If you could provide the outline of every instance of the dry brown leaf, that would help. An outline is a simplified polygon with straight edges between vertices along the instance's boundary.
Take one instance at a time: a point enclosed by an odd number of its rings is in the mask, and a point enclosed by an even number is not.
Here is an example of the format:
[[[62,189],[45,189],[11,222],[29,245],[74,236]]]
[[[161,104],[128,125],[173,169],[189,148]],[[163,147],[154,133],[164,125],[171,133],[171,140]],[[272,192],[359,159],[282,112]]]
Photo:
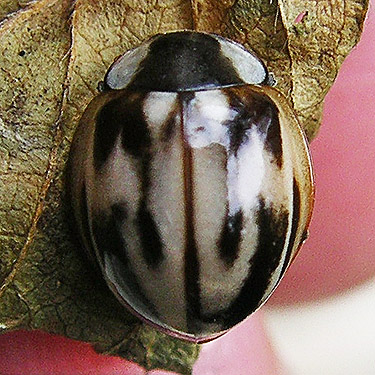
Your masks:
[[[39,329],[92,343],[101,351],[119,355],[137,362],[148,368],[160,367],[189,374],[199,348],[168,337],[145,326],[124,311],[101,283],[96,280],[76,243],[69,224],[69,213],[63,200],[63,173],[75,128],[84,108],[97,92],[97,85],[116,56],[154,34],[179,29],[194,29],[219,33],[243,43],[262,57],[278,80],[278,87],[289,97],[310,139],[317,133],[323,99],[331,85],[344,58],[358,40],[367,8],[367,0],[328,1],[294,0],[230,0],[226,1],[212,0],[58,0],[18,1],[6,0],[0,4],[0,50],[0,77],[2,84],[0,99],[0,200],[0,330],[5,331],[22,328]]]
[[[11,14],[25,7],[33,1],[34,0],[2,0],[0,4],[0,21],[3,20],[6,16]]]

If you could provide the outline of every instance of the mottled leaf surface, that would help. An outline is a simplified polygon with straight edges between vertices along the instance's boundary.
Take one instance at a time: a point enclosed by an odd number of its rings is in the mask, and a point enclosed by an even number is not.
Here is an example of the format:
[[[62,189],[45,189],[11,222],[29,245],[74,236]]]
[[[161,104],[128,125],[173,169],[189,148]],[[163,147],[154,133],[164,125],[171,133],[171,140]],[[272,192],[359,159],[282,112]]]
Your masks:
[[[7,16],[25,7],[33,1],[31,0],[1,0],[0,7],[0,21],[4,19]]]
[[[198,347],[168,337],[144,325],[124,311],[108,290],[92,272],[89,264],[82,254],[70,224],[70,212],[64,200],[64,171],[73,134],[84,108],[97,92],[97,85],[116,56],[157,33],[181,29],[194,29],[218,33],[242,43],[256,52],[263,59],[278,81],[278,88],[288,96],[310,139],[316,134],[320,122],[323,99],[334,80],[344,58],[358,41],[368,4],[366,0],[335,1],[287,0],[274,1],[244,0],[151,0],[54,0],[22,1],[4,0],[0,5],[0,169],[0,330],[7,331],[21,328],[40,329],[91,343],[100,351],[120,355],[150,368],[163,368],[188,374],[198,354]]]

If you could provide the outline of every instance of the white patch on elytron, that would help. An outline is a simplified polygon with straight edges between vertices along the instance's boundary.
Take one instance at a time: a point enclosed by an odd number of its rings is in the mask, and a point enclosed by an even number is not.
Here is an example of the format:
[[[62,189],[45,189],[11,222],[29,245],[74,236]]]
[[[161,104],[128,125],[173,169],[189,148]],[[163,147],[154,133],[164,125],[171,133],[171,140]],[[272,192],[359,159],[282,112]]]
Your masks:
[[[264,149],[264,138],[257,130],[256,126],[254,126],[246,131],[246,141],[242,143],[237,152],[237,156],[229,153],[228,162],[228,188],[229,210],[229,214],[233,216],[242,209],[245,216],[249,215],[251,210],[258,207],[258,197],[260,193],[265,172],[263,151]]]
[[[260,84],[265,81],[266,76],[266,72],[264,67],[260,60],[248,51],[238,44],[229,41],[221,38],[218,38],[221,47],[221,51],[231,62],[233,66],[237,73],[244,82],[250,84]]]
[[[234,118],[235,112],[231,110],[226,95],[218,90],[213,90],[209,91],[195,92],[195,96],[188,104],[183,115],[185,120],[184,124],[187,141],[192,148],[202,148],[214,143],[222,145],[227,148],[229,145],[229,139],[227,133],[227,129],[223,124],[224,122]]]
[[[147,96],[144,102],[143,111],[146,118],[148,124],[152,127],[160,127],[167,120],[169,115],[175,108],[178,93],[166,92],[159,92],[151,91]]]
[[[229,152],[230,144],[230,137],[225,122],[234,120],[237,113],[235,110],[230,108],[227,96],[220,91],[216,90],[202,92],[197,92],[194,99],[189,102],[184,116],[186,120],[184,124],[188,142],[192,148],[201,148],[206,147],[213,143],[219,144],[225,147],[228,155],[227,170],[228,168],[228,179],[227,183],[229,206],[229,214],[233,215],[241,209],[243,209],[246,216],[257,204],[260,191],[265,172],[263,151],[264,147],[264,135],[260,134],[255,126],[246,131],[245,140],[239,148],[236,156]]]

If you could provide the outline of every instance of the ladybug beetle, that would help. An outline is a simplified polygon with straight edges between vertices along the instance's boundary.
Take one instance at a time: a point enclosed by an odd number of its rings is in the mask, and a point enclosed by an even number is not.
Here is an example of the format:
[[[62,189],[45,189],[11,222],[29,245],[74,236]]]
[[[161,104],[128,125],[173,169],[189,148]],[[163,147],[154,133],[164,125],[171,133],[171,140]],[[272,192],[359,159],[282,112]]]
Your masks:
[[[219,336],[240,322],[262,305],[275,289],[305,238],[313,204],[313,180],[308,146],[303,132],[285,97],[272,86],[273,79],[260,59],[237,43],[216,35],[190,31],[182,31],[157,35],[119,57],[106,73],[100,94],[92,100],[82,117],[72,144],[69,166],[69,191],[76,224],[83,244],[91,258],[97,263],[106,282],[116,297],[133,313],[148,323],[171,335],[194,342],[204,342]]]

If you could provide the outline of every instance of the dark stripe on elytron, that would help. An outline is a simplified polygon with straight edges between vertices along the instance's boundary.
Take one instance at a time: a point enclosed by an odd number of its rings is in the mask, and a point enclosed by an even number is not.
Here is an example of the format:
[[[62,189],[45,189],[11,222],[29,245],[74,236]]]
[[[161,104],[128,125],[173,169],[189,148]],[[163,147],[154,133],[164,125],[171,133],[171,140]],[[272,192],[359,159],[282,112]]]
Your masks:
[[[259,197],[260,207],[257,216],[257,225],[259,229],[258,236],[258,246],[255,253],[250,261],[250,272],[239,293],[228,309],[212,314],[208,314],[202,315],[202,321],[207,323],[214,322],[222,324],[222,329],[229,329],[247,317],[251,312],[255,311],[263,297],[268,287],[272,274],[278,266],[285,243],[285,239],[288,228],[288,212],[284,209],[277,211],[271,207],[266,209],[264,199]]]
[[[146,205],[146,199],[144,196],[141,201],[139,209],[137,213],[137,223],[139,234],[140,241],[142,248],[142,253],[145,261],[150,267],[155,268],[160,265],[164,258],[162,242],[154,220],[151,214]]]
[[[116,140],[121,130],[121,123],[118,118],[117,108],[119,99],[106,104],[100,111],[97,116],[96,120],[94,138],[94,146],[93,150],[94,164],[95,171],[99,171],[105,163],[113,149]]]
[[[300,221],[300,208],[301,204],[300,191],[298,184],[295,177],[293,179],[293,210],[291,234],[290,234],[288,246],[285,259],[282,270],[280,276],[280,280],[287,268],[291,259],[291,255],[294,247],[301,245],[295,243],[297,233]]]
[[[123,264],[127,265],[128,263],[126,245],[125,241],[122,235],[121,226],[127,218],[126,203],[118,203],[112,205],[111,208],[110,213],[100,212],[93,215],[92,222],[92,227],[93,239],[97,246],[101,262],[104,262],[104,253],[107,252],[116,256]]]
[[[188,93],[180,94],[182,106],[181,137],[183,145],[183,164],[184,186],[185,220],[185,267],[184,271],[185,275],[185,289],[187,312],[186,310],[187,321],[187,325],[189,332],[195,332],[199,331],[199,323],[201,312],[199,276],[200,267],[199,266],[197,242],[195,238],[194,217],[193,169],[193,160],[192,149],[186,139],[184,127],[184,109],[188,106],[188,101],[192,99],[195,95]]]
[[[258,132],[265,137],[265,149],[272,154],[278,167],[281,168],[283,163],[282,152],[282,143],[278,108],[265,96],[253,91],[250,86],[246,86],[239,88],[234,88],[224,89],[228,96],[230,108],[237,114],[235,118],[225,123],[228,128],[230,140],[230,152],[236,156],[241,145],[247,141],[246,131],[255,126]]]
[[[148,205],[148,199],[151,182],[150,179],[150,171],[152,159],[150,149],[147,153],[145,152],[141,160],[140,176],[141,184],[141,192],[142,192],[136,217],[136,221],[143,257],[148,266],[155,268],[161,263],[164,258],[162,241],[152,214],[149,210]]]
[[[143,113],[144,100],[148,93],[135,93],[129,92],[126,96],[122,97],[122,102],[119,102],[119,108],[115,108],[118,112],[116,120],[122,124],[122,146],[127,153],[137,158],[143,158],[145,154],[148,154],[151,146],[151,136],[149,127]]]
[[[151,147],[144,154],[142,160],[141,182],[142,196],[139,208],[137,214],[137,222],[140,239],[142,247],[143,256],[146,262],[150,267],[155,268],[159,266],[165,257],[163,253],[163,244],[156,224],[151,213],[150,212],[147,207],[147,198],[149,193],[150,183],[150,171],[152,159],[151,151]],[[176,125],[175,121],[176,117],[176,111],[172,111],[163,125],[161,131],[161,141],[167,149],[171,144],[170,140],[176,130]]]
[[[249,103],[244,103],[238,95],[237,97],[235,90],[229,89],[225,89],[226,93],[228,94],[230,108],[234,111],[232,112],[237,114],[234,119],[226,122],[225,123],[228,129],[229,141],[229,152],[237,158],[237,153],[241,145],[247,141],[246,131],[252,127],[253,123],[253,113],[248,110],[247,105]]]
[[[281,169],[283,162],[283,154],[281,132],[280,125],[279,112],[277,108],[274,104],[270,102],[267,110],[265,110],[264,116],[264,120],[270,118],[271,123],[269,125],[267,131],[266,142],[265,147],[266,145],[266,150],[270,151],[273,155],[277,166]]]
[[[152,161],[152,153],[151,136],[148,135],[147,140],[144,144],[144,148],[140,160],[140,165],[139,172],[141,184],[141,197],[136,217],[136,221],[142,250],[143,257],[148,266],[155,268],[161,263],[164,258],[162,241],[152,214],[149,210],[148,205],[148,199],[151,182],[151,176],[150,176]],[[146,121],[142,113],[138,121],[146,124],[147,127]]]
[[[99,114],[95,134],[94,158],[96,171],[103,165],[113,150],[116,140],[121,132],[121,145],[126,153],[132,155],[139,166],[142,194],[136,221],[141,242],[143,255],[147,264],[153,267],[157,266],[163,258],[161,241],[157,229],[156,225],[147,206],[147,200],[150,183],[151,147],[151,136],[149,128],[143,112],[144,99],[148,93],[144,92],[141,93],[128,90],[124,90],[123,95],[105,105]],[[126,185],[126,180],[122,182]]]
[[[152,91],[188,91],[212,88],[218,88],[231,85],[240,85],[244,83],[238,74],[231,61],[222,54],[220,43],[213,37],[205,34],[186,32],[181,32],[177,33],[172,33],[159,36],[150,44],[148,54],[141,63],[135,76],[129,87],[140,88],[146,89]]]
[[[177,115],[176,110],[170,112],[167,119],[163,125],[161,129],[161,140],[164,145],[168,147],[172,144],[171,140],[174,136],[174,135],[177,130],[176,121],[176,117]]]
[[[236,212],[233,216],[227,214],[225,222],[221,236],[219,245],[218,245],[221,258],[225,262],[228,267],[233,266],[234,261],[237,259],[239,253],[239,249],[241,241],[241,233],[243,226],[243,214],[242,210]]]
[[[149,135],[148,143],[148,147],[144,150],[141,161],[141,185],[142,195],[137,215],[137,223],[140,240],[142,247],[143,256],[146,262],[150,267],[155,268],[160,265],[164,258],[163,249],[163,244],[156,224],[147,206],[147,200],[151,183],[150,178],[150,173],[152,160],[151,145],[151,140]],[[170,140],[176,130],[176,112],[177,108],[173,108],[169,114],[167,119],[161,129],[161,140],[164,145],[168,146],[171,144]],[[142,111],[142,118],[144,115]]]
[[[142,304],[145,312],[150,312],[148,314],[157,316],[156,310],[152,304],[144,294],[130,263],[128,258],[127,247],[122,231],[122,226],[127,217],[126,203],[117,203],[112,206],[109,215],[103,212],[95,215],[92,221],[92,228],[94,240],[96,244],[100,254],[102,265],[104,262],[104,254],[109,253],[112,264],[116,263],[116,269],[121,271],[120,277],[125,281],[121,287],[125,285],[126,289],[121,291],[129,298],[123,302],[127,305],[135,301],[137,305]],[[114,284],[116,288],[120,289],[120,285]],[[119,299],[123,298],[118,294]],[[105,274],[105,269],[103,266],[103,271]],[[108,276],[107,280],[111,283]]]
[[[133,92],[129,90],[124,90],[121,96],[108,102],[101,110],[97,116],[94,139],[94,162],[95,170],[98,171],[105,163],[114,148],[116,141],[122,130],[122,146],[126,152],[135,157],[141,157],[144,152],[150,145],[150,136],[148,127],[143,115],[142,108],[146,93]]]

